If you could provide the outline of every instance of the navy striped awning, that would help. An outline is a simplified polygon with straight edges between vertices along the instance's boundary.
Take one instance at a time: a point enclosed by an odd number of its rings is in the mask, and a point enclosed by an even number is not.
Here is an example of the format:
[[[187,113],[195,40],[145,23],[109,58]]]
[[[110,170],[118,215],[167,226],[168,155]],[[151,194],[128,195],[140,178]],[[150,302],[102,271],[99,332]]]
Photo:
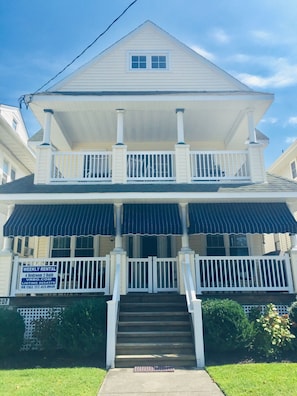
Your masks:
[[[179,208],[178,204],[123,204],[123,217],[122,234],[131,235],[135,234],[148,235],[182,235],[182,227],[179,212]]]
[[[290,211],[285,203],[275,203],[272,202],[268,203],[189,203],[189,222],[190,220],[189,234],[195,234],[202,233],[206,234],[227,233],[250,233],[254,234],[259,233],[297,233],[297,223]]]
[[[12,214],[4,226],[4,236],[68,236],[75,235],[79,236],[86,235],[114,235],[114,213],[112,204],[68,204],[62,205],[16,205]]]

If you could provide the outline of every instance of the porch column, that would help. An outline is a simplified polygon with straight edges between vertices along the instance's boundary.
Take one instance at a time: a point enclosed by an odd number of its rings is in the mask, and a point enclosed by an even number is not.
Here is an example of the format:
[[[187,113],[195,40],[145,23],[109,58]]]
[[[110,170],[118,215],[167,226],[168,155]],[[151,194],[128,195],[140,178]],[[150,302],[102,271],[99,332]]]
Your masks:
[[[13,238],[4,236],[3,239],[3,245],[2,252],[11,252],[12,250],[12,244]],[[14,204],[10,204],[9,206],[8,204],[7,219],[7,220],[9,219],[13,211],[15,206]]]
[[[117,113],[117,145],[121,145],[124,144],[123,139],[124,141],[123,135],[124,137],[124,109],[116,109]]]
[[[291,266],[291,267],[293,282],[294,293],[297,293],[297,234],[292,234],[291,237],[291,241],[292,247],[290,252]]]
[[[247,109],[248,126],[249,136],[249,142],[252,143],[257,143],[256,132],[254,124],[254,114],[253,109]]]
[[[183,117],[184,113],[184,109],[182,108],[178,108],[176,109],[177,121],[177,138],[178,144],[183,144],[185,143],[184,134],[184,121]]]
[[[181,249],[183,252],[188,251],[190,250],[189,245],[189,238],[187,228],[187,204],[185,203],[180,203],[181,211],[181,218],[183,234],[182,235],[182,247]]]
[[[44,109],[45,117],[44,129],[43,136],[43,140],[42,145],[50,145],[51,135],[51,125],[52,117],[54,113],[53,110],[49,109]]]
[[[115,251],[121,251],[123,250],[122,245],[121,225],[121,218],[122,208],[122,204],[115,204],[115,214],[116,220],[115,218],[116,227],[115,246],[114,252]]]

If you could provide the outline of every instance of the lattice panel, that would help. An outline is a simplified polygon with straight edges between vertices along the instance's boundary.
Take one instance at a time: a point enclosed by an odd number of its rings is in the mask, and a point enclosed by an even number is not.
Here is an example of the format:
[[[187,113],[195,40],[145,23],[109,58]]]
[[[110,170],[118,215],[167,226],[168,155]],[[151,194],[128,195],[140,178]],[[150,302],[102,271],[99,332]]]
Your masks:
[[[244,312],[247,314],[249,313],[252,308],[260,307],[261,311],[262,315],[263,314],[267,306],[268,305],[243,305]],[[282,315],[288,314],[288,309],[290,308],[286,305],[275,305],[276,308],[279,314]]]
[[[21,314],[24,319],[25,325],[24,343],[22,349],[23,350],[38,349],[40,348],[40,344],[37,339],[33,335],[34,325],[34,321],[43,318],[49,318],[52,314],[60,312],[63,308],[59,307],[47,308],[41,308],[30,307],[26,308],[18,308],[17,311]]]

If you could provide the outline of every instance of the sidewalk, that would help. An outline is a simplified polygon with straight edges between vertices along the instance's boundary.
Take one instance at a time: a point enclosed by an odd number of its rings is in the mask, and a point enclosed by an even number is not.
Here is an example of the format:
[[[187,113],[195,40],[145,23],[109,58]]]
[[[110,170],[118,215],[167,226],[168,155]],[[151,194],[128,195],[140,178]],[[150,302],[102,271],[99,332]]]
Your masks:
[[[209,376],[205,370],[191,369],[175,369],[174,372],[135,372],[130,368],[119,369],[121,368],[109,369],[98,396],[174,396],[223,396],[222,392]]]

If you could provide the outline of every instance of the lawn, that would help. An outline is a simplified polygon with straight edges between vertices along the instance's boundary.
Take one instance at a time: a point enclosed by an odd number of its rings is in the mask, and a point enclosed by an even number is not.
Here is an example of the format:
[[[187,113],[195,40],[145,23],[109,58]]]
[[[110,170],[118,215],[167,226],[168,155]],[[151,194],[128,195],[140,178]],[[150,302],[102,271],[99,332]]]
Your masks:
[[[12,396],[63,396],[67,395],[76,396],[96,396],[104,378],[105,374],[105,370],[99,368],[89,367],[71,367],[69,368],[46,368],[18,369],[0,370],[0,394]]]
[[[219,386],[225,394],[227,396],[281,396],[279,395],[293,396],[297,395],[296,381],[297,375],[297,363],[249,363],[245,364],[231,364],[215,366],[208,366],[207,370],[210,375]]]

